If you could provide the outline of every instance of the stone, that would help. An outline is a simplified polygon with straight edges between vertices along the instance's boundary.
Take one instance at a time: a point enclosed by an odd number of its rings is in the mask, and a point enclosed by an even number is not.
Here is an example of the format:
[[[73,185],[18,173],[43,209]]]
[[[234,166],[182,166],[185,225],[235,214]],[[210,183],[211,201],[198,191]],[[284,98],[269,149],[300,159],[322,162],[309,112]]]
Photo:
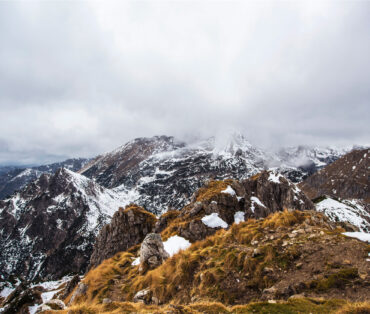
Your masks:
[[[50,307],[51,309],[56,310],[64,310],[66,307],[63,301],[62,301],[58,299],[53,299],[45,303],[45,305]]]
[[[140,254],[140,264],[139,271],[142,272],[148,269],[153,269],[157,267],[163,263],[170,255],[165,251],[161,237],[161,235],[156,233],[149,233],[145,238],[141,245]]]
[[[150,304],[152,300],[152,291],[149,289],[143,289],[136,293],[133,299],[133,302],[138,303]]]
[[[277,291],[276,287],[272,286],[272,287],[264,289],[262,293],[262,297],[260,297],[264,300],[269,300],[274,298],[277,292]]]
[[[254,250],[252,254],[252,257],[256,257],[262,254],[262,253],[261,249],[258,248],[254,249]]]
[[[103,304],[108,304],[112,303],[112,300],[108,298],[104,298],[102,301]]]
[[[69,303],[68,303],[69,305],[73,303],[75,299],[76,300],[79,297],[86,294],[88,287],[88,285],[82,282],[80,282],[77,287],[70,299]]]

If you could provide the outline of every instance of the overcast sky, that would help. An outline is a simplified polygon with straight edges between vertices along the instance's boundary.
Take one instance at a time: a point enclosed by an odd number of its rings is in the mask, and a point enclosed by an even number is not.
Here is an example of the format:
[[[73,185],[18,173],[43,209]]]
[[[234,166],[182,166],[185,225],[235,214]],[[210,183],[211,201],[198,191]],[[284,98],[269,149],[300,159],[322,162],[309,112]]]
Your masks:
[[[252,143],[262,147],[302,144],[337,145],[369,144],[370,129],[370,1],[349,2],[297,1],[218,2],[198,1],[106,2],[44,1],[0,2],[0,164],[13,163],[41,163],[79,156],[93,156],[112,149],[133,138],[164,134],[186,139],[196,136],[205,137],[218,134],[230,129],[241,130]]]

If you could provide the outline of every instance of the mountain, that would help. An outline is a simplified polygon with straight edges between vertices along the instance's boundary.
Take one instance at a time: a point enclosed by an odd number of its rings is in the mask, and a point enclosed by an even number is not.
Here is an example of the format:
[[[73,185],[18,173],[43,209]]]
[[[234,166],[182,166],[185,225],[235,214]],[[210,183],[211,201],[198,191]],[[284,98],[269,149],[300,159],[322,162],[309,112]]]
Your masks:
[[[320,171],[311,176],[301,183],[300,186],[309,197],[313,199],[323,195],[327,195],[331,197],[345,199],[362,199],[367,202],[370,202],[370,189],[369,185],[370,177],[370,150],[366,148],[366,149],[355,150],[345,155]]]
[[[3,167],[0,168],[0,200],[5,198],[24,187],[25,185],[41,176],[44,173],[54,173],[58,169],[63,167],[73,171],[76,171],[82,168],[89,160],[84,158],[76,158],[70,159],[61,162],[33,167],[25,168],[9,166]]]
[[[355,226],[359,231],[370,232],[370,191],[369,187],[370,177],[370,149],[355,149],[314,174],[299,184],[300,188],[316,203],[316,209],[329,217],[333,221],[347,222]]]
[[[294,182],[300,182],[339,158],[350,150],[345,148],[321,147],[313,147],[301,145],[296,147],[289,147],[280,149],[276,154],[276,158],[278,159],[279,163],[280,172],[286,175],[291,180]]]
[[[265,152],[249,143],[243,135],[233,133],[225,136],[223,141],[213,138],[189,144],[175,140],[173,137],[159,136],[148,138],[138,138],[111,152],[96,158],[81,169],[80,173],[95,180],[104,187],[113,189],[126,199],[125,205],[133,202],[154,213],[162,213],[170,209],[178,209],[184,206],[195,191],[211,179],[218,180],[232,178],[241,180],[249,177],[263,170],[273,167],[295,183],[323,166],[339,157],[342,152],[331,149],[310,148],[306,147],[294,150],[290,148],[277,154]]]
[[[28,280],[34,280],[42,278],[58,278],[68,273],[81,273],[87,267],[95,238],[100,229],[108,222],[121,203],[118,195],[113,192],[102,187],[90,179],[62,167],[53,174],[43,174],[35,181],[29,184],[10,198],[0,201],[0,275],[2,280],[8,280],[11,276],[22,277]]]

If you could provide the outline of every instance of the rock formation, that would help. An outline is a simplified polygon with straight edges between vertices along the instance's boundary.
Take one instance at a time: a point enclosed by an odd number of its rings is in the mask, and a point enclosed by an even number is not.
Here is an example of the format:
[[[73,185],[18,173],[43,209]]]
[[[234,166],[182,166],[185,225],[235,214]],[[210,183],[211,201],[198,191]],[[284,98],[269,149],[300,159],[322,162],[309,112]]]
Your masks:
[[[139,206],[133,205],[129,205],[125,209],[121,208],[114,215],[110,224],[103,227],[98,236],[95,243],[92,255],[91,256],[89,268],[93,268],[100,264],[103,260],[112,256],[118,252],[127,250],[129,248],[142,242],[146,235],[152,231],[156,222],[156,217]]]

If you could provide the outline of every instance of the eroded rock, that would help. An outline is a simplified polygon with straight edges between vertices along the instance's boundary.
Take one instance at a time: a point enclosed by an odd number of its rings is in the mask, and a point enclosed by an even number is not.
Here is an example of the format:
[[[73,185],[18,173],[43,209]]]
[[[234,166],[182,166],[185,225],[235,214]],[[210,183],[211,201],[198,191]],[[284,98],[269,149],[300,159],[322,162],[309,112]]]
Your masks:
[[[165,251],[162,240],[161,235],[156,233],[149,233],[145,238],[141,246],[140,253],[140,266],[139,271],[142,272],[148,269],[153,269],[157,267],[163,263],[163,261],[169,257],[169,254]]]

